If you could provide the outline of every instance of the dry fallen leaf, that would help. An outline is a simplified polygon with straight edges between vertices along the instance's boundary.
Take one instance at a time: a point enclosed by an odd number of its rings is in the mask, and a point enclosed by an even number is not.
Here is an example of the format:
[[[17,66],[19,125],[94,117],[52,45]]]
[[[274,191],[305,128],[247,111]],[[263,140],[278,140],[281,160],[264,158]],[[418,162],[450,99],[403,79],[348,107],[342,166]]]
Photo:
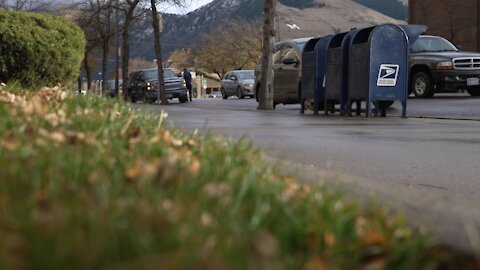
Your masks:
[[[324,241],[325,245],[329,248],[332,248],[336,243],[336,239],[334,234],[330,232],[327,232],[324,236]]]
[[[277,252],[278,248],[278,242],[276,238],[271,233],[267,232],[263,232],[256,236],[253,241],[253,245],[255,249],[260,255],[264,257],[269,258],[273,257]]]
[[[140,177],[141,173],[141,168],[138,166],[135,166],[128,168],[125,174],[128,180],[131,181],[132,181]]]
[[[213,219],[211,215],[209,213],[205,212],[204,211],[201,215],[200,222],[201,220],[201,225],[204,227],[208,227],[213,223]]]
[[[308,260],[302,268],[302,270],[329,270],[333,269],[323,258],[319,257],[315,257]]]
[[[17,150],[20,146],[20,142],[18,142],[12,139],[4,140],[0,139],[0,146],[6,149],[6,150],[13,151]]]
[[[386,240],[385,236],[376,230],[372,229],[370,229],[362,236],[361,237],[363,244],[367,246],[381,246],[385,245],[386,241]]]

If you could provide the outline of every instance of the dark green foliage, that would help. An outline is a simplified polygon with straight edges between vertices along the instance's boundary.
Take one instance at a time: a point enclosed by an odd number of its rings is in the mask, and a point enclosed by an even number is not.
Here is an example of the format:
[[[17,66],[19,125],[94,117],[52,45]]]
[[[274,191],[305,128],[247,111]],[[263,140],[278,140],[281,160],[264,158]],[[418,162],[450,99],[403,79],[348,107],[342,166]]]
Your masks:
[[[287,6],[301,9],[315,7],[316,5],[314,0],[279,0],[280,3]]]
[[[406,20],[408,17],[408,8],[402,3],[398,0],[352,0],[354,1],[386,15],[396,19],[402,20]]]
[[[43,14],[23,12],[4,11],[0,10],[0,81],[6,82],[17,81],[25,86],[40,85],[52,86],[59,83],[64,84],[74,81],[78,76],[84,53],[85,39],[83,32],[77,25],[64,18]]]
[[[263,12],[264,6],[264,1],[262,0],[252,0],[248,1],[245,1],[238,9],[235,13],[235,15],[234,15],[236,19],[244,19],[248,20],[253,19],[257,19],[261,17]]]

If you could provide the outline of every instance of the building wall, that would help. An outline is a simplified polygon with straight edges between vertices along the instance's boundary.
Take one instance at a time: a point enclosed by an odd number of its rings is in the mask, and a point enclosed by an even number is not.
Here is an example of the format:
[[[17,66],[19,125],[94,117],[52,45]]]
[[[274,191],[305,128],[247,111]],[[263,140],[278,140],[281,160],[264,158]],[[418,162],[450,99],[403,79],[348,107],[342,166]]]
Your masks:
[[[446,38],[455,44],[461,46],[463,50],[470,51],[480,51],[479,28],[480,0],[409,0],[409,6],[410,14],[409,23],[414,24],[423,24],[428,26],[427,34],[438,35]]]

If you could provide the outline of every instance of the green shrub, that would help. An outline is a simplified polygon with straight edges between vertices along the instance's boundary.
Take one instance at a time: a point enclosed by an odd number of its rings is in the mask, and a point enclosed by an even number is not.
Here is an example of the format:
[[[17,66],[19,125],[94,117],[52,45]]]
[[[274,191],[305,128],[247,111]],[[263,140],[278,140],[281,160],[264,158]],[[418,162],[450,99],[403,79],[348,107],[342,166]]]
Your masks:
[[[23,12],[4,11],[0,10],[0,81],[6,82],[17,81],[24,86],[43,85],[53,86],[59,83],[64,84],[75,80],[79,76],[80,66],[84,54],[85,40],[83,32],[76,24],[64,18],[43,14]]]

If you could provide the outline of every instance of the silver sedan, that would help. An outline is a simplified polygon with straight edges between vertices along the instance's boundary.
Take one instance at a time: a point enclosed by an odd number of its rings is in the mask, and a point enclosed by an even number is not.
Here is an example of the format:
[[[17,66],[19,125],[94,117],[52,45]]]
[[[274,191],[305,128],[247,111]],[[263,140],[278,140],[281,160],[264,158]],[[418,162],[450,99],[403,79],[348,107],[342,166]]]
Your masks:
[[[253,89],[254,83],[254,70],[234,70],[226,73],[221,81],[221,90],[222,98],[226,99],[230,96],[236,96],[242,100],[246,95],[253,98],[255,94]]]

